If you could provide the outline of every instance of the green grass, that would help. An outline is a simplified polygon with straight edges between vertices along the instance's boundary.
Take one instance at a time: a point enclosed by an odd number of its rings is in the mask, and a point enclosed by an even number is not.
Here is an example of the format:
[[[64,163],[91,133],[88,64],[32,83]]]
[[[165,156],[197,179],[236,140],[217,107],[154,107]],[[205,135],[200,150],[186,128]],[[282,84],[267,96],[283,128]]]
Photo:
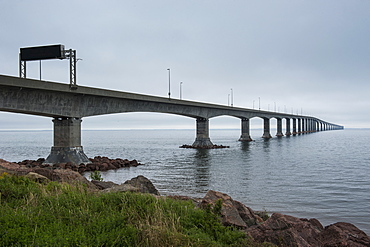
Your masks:
[[[182,201],[171,199],[157,198],[149,194],[129,193],[93,193],[83,186],[74,186],[63,183],[51,182],[45,185],[39,184],[24,177],[0,174],[0,246],[263,246],[254,243],[246,237],[244,233],[232,228],[222,226],[215,210],[204,210],[196,208],[191,201]]]

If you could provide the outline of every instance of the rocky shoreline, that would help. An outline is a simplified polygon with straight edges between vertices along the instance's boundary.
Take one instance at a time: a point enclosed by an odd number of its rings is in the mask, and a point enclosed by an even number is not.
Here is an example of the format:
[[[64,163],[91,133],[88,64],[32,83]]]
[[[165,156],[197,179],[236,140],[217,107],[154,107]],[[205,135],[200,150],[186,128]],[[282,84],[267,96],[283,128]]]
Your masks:
[[[180,148],[195,149],[215,149],[226,148],[230,148],[230,146],[218,145],[205,146],[199,147],[201,146],[194,146],[185,144],[181,146],[178,147]]]
[[[48,164],[42,164],[45,160],[44,158],[40,158],[37,160],[25,160],[17,163],[20,167],[25,168],[39,168],[62,169],[69,169],[81,173],[95,171],[102,171],[113,170],[118,169],[124,167],[135,167],[143,164],[140,163],[136,160],[131,160],[116,158],[118,159],[110,159],[107,157],[96,156],[96,157],[88,159],[92,162],[88,164],[83,164],[77,165],[70,163],[64,163],[56,164],[52,166]]]
[[[266,212],[258,212],[233,199],[228,195],[220,192],[209,190],[204,198],[192,198],[185,196],[166,196],[180,200],[192,200],[197,207],[204,208],[214,208],[221,201],[220,217],[224,225],[237,227],[258,242],[268,242],[280,246],[353,246],[355,247],[370,246],[370,237],[365,233],[352,224],[348,223],[340,222],[324,227],[317,219],[308,219],[295,217],[278,213],[274,213],[269,217]],[[3,172],[19,175],[23,175],[42,183],[53,181],[72,183],[82,183],[92,190],[102,193],[114,191],[128,191],[153,194],[153,196],[160,196],[159,192],[151,182],[143,176],[139,176],[119,185],[112,182],[94,181],[89,181],[80,174],[87,171],[102,171],[140,165],[136,160],[130,161],[123,159],[110,159],[106,157],[96,156],[92,161],[91,165],[80,166],[75,166],[71,164],[59,164],[53,167],[42,164],[42,159],[35,161],[28,160],[17,163],[8,162],[0,159],[0,176]]]

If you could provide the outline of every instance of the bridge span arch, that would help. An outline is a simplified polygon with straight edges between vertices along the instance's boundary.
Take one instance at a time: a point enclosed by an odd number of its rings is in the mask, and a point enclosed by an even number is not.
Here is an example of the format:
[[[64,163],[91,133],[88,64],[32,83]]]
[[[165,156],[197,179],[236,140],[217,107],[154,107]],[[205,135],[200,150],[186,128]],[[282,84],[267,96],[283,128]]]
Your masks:
[[[344,127],[327,122],[314,117],[236,107],[205,103],[139,94],[115,91],[81,86],[71,88],[66,84],[0,75],[0,111],[29,114],[53,118],[54,130],[54,145],[46,163],[62,163],[66,162],[79,163],[89,162],[82,149],[81,142],[81,123],[83,118],[87,117],[118,113],[139,112],[154,112],[179,115],[196,119],[196,139],[192,146],[198,148],[207,148],[213,146],[209,136],[209,119],[221,116],[231,116],[241,119],[241,132],[240,141],[251,141],[250,132],[250,119],[257,117],[263,119],[263,126],[264,132],[262,137],[267,139],[272,138],[270,131],[270,119],[275,118],[277,125],[277,136],[283,136],[282,127],[283,118],[286,123],[286,135],[293,135],[325,130],[341,129]],[[293,132],[289,131],[292,123]]]

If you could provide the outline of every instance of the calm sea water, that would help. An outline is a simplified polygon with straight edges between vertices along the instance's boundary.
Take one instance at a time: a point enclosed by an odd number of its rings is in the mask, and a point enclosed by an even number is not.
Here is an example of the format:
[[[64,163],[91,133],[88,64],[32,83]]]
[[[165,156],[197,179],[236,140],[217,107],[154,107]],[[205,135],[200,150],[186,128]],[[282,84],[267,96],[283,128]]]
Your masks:
[[[251,134],[255,141],[248,143],[237,142],[240,130],[210,130],[211,139],[215,144],[230,145],[228,149],[205,150],[179,149],[181,144],[192,144],[195,138],[195,130],[131,130],[109,131],[83,131],[82,136],[85,153],[91,158],[98,155],[114,158],[136,159],[146,165],[106,172],[102,173],[104,180],[121,183],[138,175],[144,175],[153,182],[161,194],[174,194],[201,197],[210,189],[223,192],[256,210],[265,210],[269,212],[279,212],[305,218],[317,218],[325,225],[341,221],[352,223],[370,235],[370,130],[346,129],[344,130],[328,131],[289,137],[273,138],[267,141],[262,140],[262,130],[252,130]],[[52,131],[0,131],[0,158],[11,161],[20,161],[26,159],[35,159],[48,156],[52,143]]]

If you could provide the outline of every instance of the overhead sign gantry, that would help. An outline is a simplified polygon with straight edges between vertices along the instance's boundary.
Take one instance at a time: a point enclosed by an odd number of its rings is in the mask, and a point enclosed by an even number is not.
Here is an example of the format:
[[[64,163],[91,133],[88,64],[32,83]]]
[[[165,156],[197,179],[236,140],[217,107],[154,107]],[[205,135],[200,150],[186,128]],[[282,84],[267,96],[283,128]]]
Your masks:
[[[66,59],[70,59],[70,89],[77,89],[76,74],[76,65],[77,61],[76,54],[76,50],[71,49],[65,50],[65,46],[60,44],[55,45],[41,46],[34,47],[30,47],[20,48],[19,61],[19,76],[22,78],[26,78],[26,62],[28,61],[56,59],[60,59],[61,60]]]

